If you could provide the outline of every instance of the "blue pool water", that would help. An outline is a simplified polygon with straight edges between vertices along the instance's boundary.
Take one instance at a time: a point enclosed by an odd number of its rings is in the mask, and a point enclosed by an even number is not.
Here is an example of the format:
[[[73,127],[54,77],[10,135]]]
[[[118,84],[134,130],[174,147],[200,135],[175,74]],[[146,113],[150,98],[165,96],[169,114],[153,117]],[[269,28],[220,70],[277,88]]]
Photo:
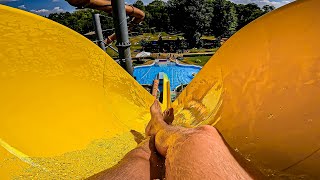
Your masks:
[[[166,73],[170,81],[171,90],[173,90],[177,87],[182,84],[189,84],[190,81],[195,77],[192,75],[197,73],[201,70],[200,66],[187,65],[183,65],[174,63],[171,62],[166,65],[159,65],[155,64],[146,66],[138,66],[134,68],[134,70],[133,74],[137,81],[141,84],[152,84],[154,79],[159,74],[157,73],[162,72]]]

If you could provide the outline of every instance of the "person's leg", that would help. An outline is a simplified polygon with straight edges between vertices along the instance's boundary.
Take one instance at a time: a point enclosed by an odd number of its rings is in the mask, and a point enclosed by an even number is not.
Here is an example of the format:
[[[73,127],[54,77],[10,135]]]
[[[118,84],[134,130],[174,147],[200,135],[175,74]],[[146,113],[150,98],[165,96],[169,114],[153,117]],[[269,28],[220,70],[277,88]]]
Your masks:
[[[192,129],[189,129],[181,127],[167,125],[163,120],[161,109],[159,102],[155,101],[150,109],[152,116],[150,129],[148,133],[156,136],[155,144],[157,149],[160,154],[166,157],[166,179],[251,179],[250,175],[245,170],[236,160],[225,142],[216,129],[210,126],[204,126]]]
[[[157,118],[163,118],[163,120],[166,124],[171,125],[174,119],[174,112],[173,108],[169,108],[165,110],[162,114],[163,115]],[[150,130],[152,123],[153,125],[153,119],[156,117],[152,117],[147,126],[145,130],[146,137],[147,136],[151,136],[151,134]],[[151,112],[151,109],[150,110]]]
[[[146,179],[163,179],[165,174],[164,159],[157,151],[155,145],[155,137],[153,136],[148,138],[137,146],[138,147],[129,152],[117,165],[111,168],[97,174],[87,179],[93,179],[97,180],[101,179],[117,179],[121,180],[130,179],[137,179],[141,180]],[[171,124],[174,119],[173,108],[169,108],[160,115],[167,124]],[[151,119],[146,129],[149,132],[152,120]]]
[[[117,165],[113,167],[88,178],[94,180],[130,180],[143,180],[158,179],[162,179],[165,173],[164,162],[164,158],[159,155],[156,151],[154,141],[154,137],[150,137],[138,145],[138,147],[134,149],[127,154],[125,156]]]

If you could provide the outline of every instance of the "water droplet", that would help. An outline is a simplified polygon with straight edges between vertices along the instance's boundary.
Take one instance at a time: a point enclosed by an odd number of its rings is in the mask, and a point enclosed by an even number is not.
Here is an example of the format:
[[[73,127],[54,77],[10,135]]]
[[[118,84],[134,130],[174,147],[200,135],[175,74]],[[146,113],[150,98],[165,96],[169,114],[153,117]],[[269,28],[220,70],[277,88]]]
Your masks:
[[[269,114],[268,119],[271,119],[275,116],[273,114]]]
[[[246,157],[245,155],[245,159],[250,162],[251,160],[250,159],[250,155],[249,153]]]

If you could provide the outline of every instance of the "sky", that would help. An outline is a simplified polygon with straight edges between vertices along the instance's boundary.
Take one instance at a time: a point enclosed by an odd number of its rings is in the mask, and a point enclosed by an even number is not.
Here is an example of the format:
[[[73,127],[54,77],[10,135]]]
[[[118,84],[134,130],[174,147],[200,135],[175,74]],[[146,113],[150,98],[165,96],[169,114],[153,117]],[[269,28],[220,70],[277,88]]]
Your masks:
[[[2,4],[32,12],[41,15],[46,16],[50,14],[51,13],[57,13],[64,12],[68,11],[71,12],[75,10],[75,8],[71,6],[64,0],[0,0],[0,4]],[[278,8],[295,0],[229,0],[235,3],[247,4],[248,3],[255,3],[257,4],[261,7],[265,5],[272,5]],[[132,4],[137,0],[126,0],[124,1],[128,4]],[[142,0],[146,5],[154,0]],[[166,1],[168,0],[163,0]]]

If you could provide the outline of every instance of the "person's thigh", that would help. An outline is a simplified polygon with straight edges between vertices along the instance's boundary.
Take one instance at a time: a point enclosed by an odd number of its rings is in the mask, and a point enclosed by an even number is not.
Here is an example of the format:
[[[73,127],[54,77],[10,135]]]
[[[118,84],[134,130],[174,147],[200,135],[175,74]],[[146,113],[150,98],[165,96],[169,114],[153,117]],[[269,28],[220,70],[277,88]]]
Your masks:
[[[181,135],[186,137],[181,138],[172,146],[168,148],[166,159],[166,178],[169,179],[250,179],[249,176],[232,155],[228,147],[219,133],[214,127],[206,126],[202,126],[191,130],[183,135]]]

